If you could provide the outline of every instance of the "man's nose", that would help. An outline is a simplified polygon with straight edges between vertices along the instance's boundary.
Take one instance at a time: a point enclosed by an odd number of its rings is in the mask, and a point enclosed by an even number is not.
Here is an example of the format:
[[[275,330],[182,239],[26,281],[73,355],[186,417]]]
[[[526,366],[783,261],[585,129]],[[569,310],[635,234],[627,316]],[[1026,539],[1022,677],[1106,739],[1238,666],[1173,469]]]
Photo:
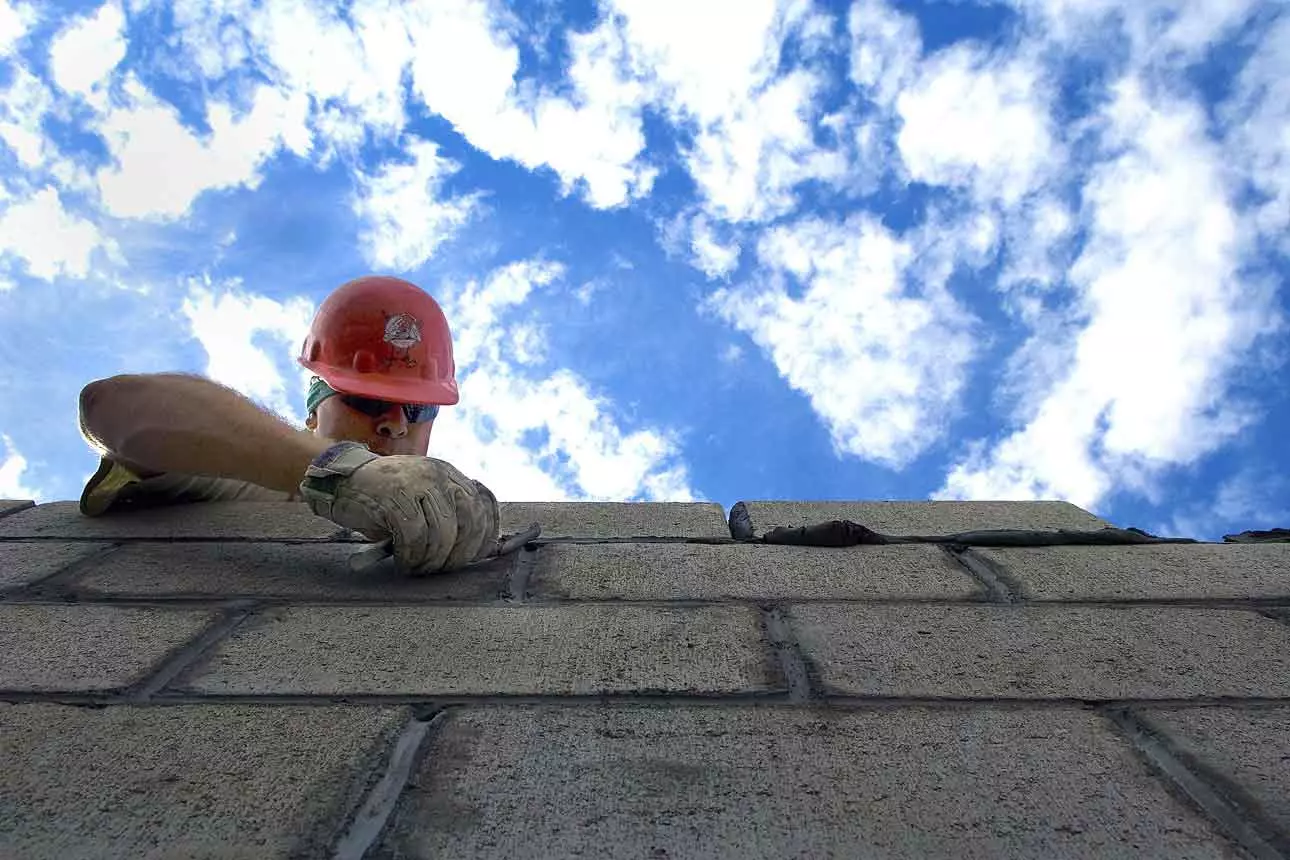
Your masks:
[[[393,404],[380,417],[376,428],[379,435],[395,438],[405,437],[408,431],[408,422],[402,406],[398,404]]]

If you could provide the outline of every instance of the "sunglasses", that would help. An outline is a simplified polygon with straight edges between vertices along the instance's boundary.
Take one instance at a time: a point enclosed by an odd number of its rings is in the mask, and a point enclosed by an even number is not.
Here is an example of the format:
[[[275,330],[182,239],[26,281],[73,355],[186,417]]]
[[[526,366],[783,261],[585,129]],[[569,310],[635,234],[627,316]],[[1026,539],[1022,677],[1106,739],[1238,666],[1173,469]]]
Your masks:
[[[352,409],[370,417],[376,417],[386,413],[393,405],[401,405],[405,416],[409,423],[421,423],[434,420],[439,412],[439,406],[431,404],[396,404],[390,401],[338,393],[339,399]]]

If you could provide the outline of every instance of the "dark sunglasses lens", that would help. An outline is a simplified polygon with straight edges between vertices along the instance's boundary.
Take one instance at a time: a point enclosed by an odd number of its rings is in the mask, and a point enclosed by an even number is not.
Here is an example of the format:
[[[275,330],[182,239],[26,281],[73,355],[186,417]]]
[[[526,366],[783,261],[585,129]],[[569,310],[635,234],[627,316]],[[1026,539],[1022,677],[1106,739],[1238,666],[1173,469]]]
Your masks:
[[[405,404],[404,409],[407,420],[412,423],[422,423],[433,420],[437,417],[439,409],[438,405],[410,404]]]
[[[348,406],[370,417],[377,417],[387,412],[394,404],[388,401],[351,395],[342,395],[342,399]],[[437,417],[439,410],[438,405],[415,404],[403,404],[403,409],[407,420],[411,423],[420,423],[433,420]]]
[[[342,400],[350,407],[370,417],[376,417],[388,410],[390,404],[380,400],[351,395],[342,395]]]

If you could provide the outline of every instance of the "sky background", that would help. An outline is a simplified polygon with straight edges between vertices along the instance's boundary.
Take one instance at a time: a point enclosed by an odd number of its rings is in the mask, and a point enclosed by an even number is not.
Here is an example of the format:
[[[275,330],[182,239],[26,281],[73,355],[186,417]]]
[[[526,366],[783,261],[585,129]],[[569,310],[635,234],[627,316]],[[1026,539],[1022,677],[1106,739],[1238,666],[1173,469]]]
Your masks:
[[[98,460],[77,431],[77,394],[86,381],[126,372],[188,371],[209,375],[302,425],[307,374],[294,360],[316,305],[336,285],[370,271],[406,276],[441,300],[453,329],[463,401],[438,418],[430,451],[487,484],[504,500],[961,499],[1066,499],[1124,526],[1209,539],[1249,527],[1290,526],[1290,331],[1290,3],[1246,0],[1010,0],[990,3],[902,0],[612,0],[583,2],[136,0],[98,4],[0,1],[0,498],[75,499]]]

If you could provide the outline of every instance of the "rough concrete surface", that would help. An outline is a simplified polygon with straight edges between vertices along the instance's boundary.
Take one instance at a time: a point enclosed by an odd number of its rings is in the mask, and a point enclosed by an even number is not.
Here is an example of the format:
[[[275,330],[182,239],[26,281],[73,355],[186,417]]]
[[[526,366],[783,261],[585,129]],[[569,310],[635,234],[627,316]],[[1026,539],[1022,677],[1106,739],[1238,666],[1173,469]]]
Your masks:
[[[974,552],[998,565],[1023,586],[1026,596],[1038,599],[1233,599],[1290,597],[1290,544],[1177,544],[1130,546],[1073,546],[1003,549],[973,548]]]
[[[153,665],[200,632],[217,614],[206,610],[181,610],[82,605],[0,605],[0,690],[105,690],[125,686],[150,673]]]
[[[769,689],[774,679],[762,642],[759,616],[755,609],[740,607],[665,608],[601,605],[562,606],[430,607],[297,607],[267,611],[242,626],[218,648],[192,680],[174,685],[208,693],[265,693],[564,694],[662,690],[676,692],[732,692]]]
[[[169,539],[178,538],[274,540],[326,540],[345,530],[328,520],[314,515],[304,503],[229,501],[185,504],[115,513],[93,518],[80,515],[76,502],[50,502],[0,519],[0,537],[133,538]]]
[[[254,858],[323,857],[348,812],[356,807],[369,775],[382,766],[388,742],[408,716],[398,708],[225,706],[118,707],[96,710],[44,704],[0,705],[0,758],[4,763],[4,778],[0,780],[0,857],[28,860],[125,857],[152,860],[191,858]]]
[[[1003,605],[846,605],[794,605],[789,615],[805,656],[815,663],[825,684],[844,694],[886,696],[1148,698],[1206,696],[1290,696],[1290,627],[1252,612],[1206,608],[1155,606],[1084,607]]]
[[[838,519],[849,519],[880,533],[900,535],[937,535],[984,529],[1070,530],[1095,530],[1111,525],[1068,502],[948,501],[813,502],[745,501],[755,535],[759,536],[776,527],[797,527]]]
[[[238,595],[300,600],[495,600],[508,584],[512,558],[498,560],[460,571],[416,577],[399,574],[389,559],[362,574],[348,569],[349,556],[363,547],[350,543],[319,543],[285,544],[238,542],[193,543],[184,545],[139,542],[126,545],[86,571],[72,585],[77,592],[92,594],[165,596]]]
[[[1239,787],[1282,832],[1282,840],[1290,844],[1290,706],[1264,708],[1216,707],[1180,709],[1146,709],[1142,713],[1148,723],[1161,728],[1183,750]]]
[[[870,546],[846,548],[801,548],[761,545],[642,544],[546,545],[537,554],[531,591],[537,598],[600,599],[974,599],[982,589],[964,569],[938,548],[929,546]]]
[[[30,500],[22,500],[0,499],[0,517],[2,517],[30,507],[34,506],[34,502]]]
[[[580,856],[624,858],[1027,857],[1240,857],[1206,821],[1172,796],[1098,716],[1079,710],[917,709],[839,712],[761,708],[516,708],[453,711],[431,741],[421,768],[396,810],[379,858],[471,857],[540,858]]]
[[[106,542],[57,542],[47,541],[0,541],[0,592],[27,584],[51,575],[88,556],[101,552],[110,543]]]
[[[518,533],[536,521],[542,526],[541,540],[561,537],[586,538],[671,537],[730,537],[723,509],[715,503],[583,502],[510,502],[499,504],[502,533]]]

